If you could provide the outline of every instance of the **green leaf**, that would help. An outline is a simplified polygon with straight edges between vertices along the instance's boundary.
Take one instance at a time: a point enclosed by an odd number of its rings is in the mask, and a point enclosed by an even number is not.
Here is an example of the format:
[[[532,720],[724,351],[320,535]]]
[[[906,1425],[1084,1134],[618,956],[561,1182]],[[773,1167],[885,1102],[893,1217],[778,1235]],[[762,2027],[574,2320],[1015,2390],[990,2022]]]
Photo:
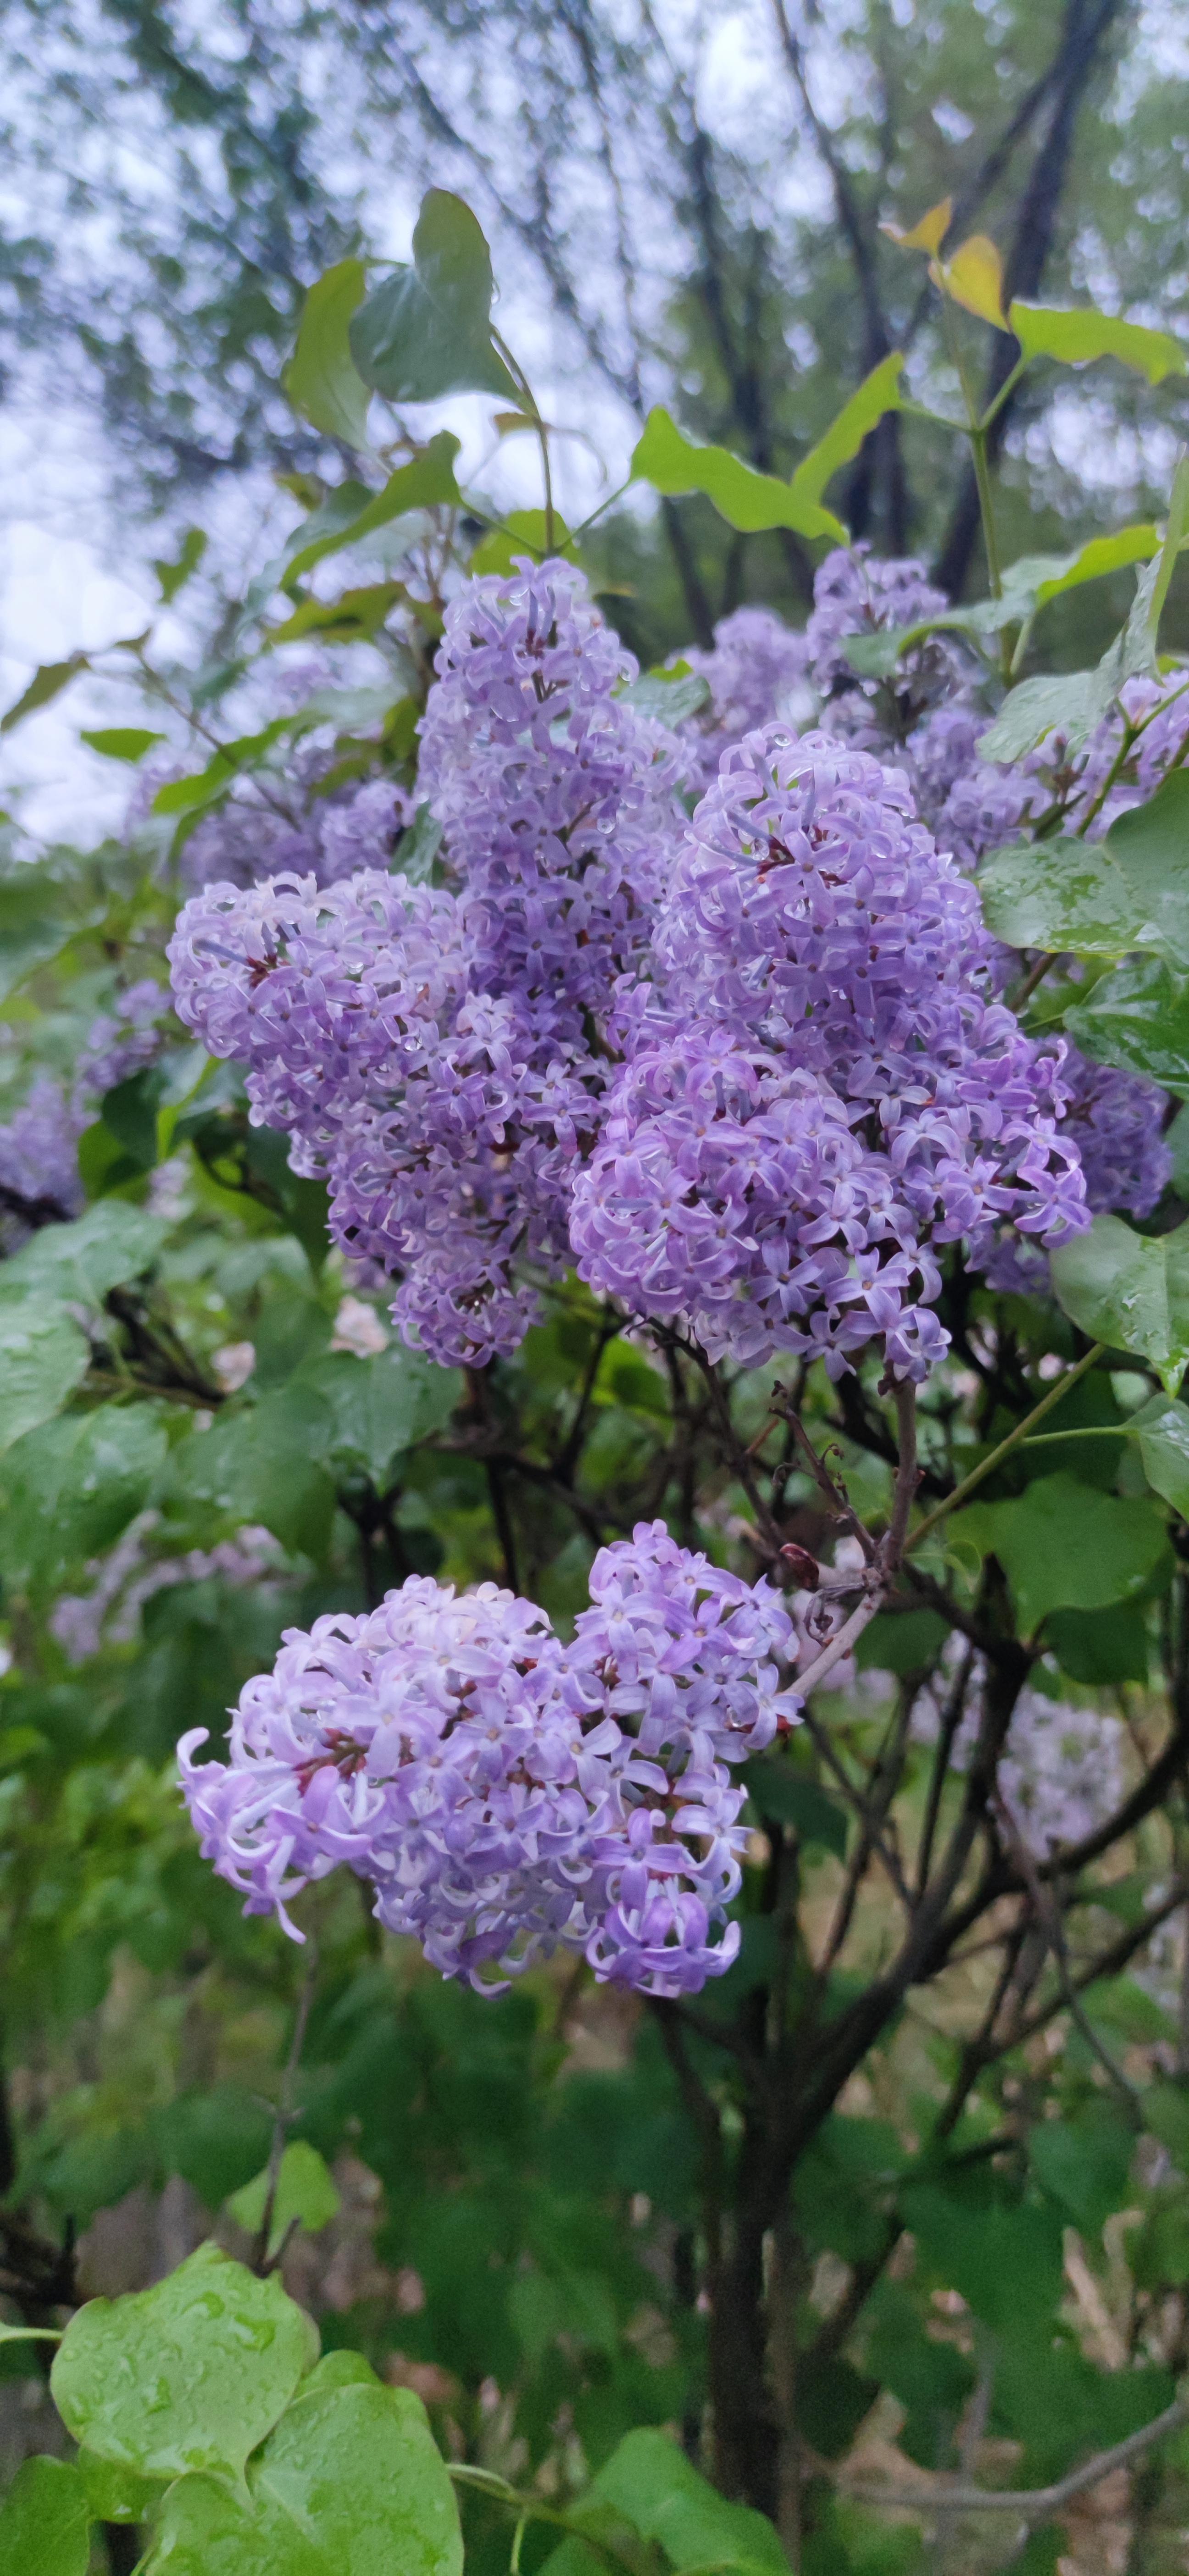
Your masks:
[[[106,1092],[101,1103],[102,1122],[142,1174],[152,1170],[157,1162],[158,1113],[165,1082],[164,1072],[160,1065],[142,1068]]]
[[[424,449],[392,474],[379,494],[355,483],[341,487],[341,505],[332,513],[329,501],[297,530],[285,555],[285,581],[295,581],[328,555],[360,541],[409,510],[462,504],[453,469],[460,442],[451,432],[436,432]]]
[[[118,761],[133,764],[138,763],[153,746],[168,739],[163,733],[143,728],[109,728],[96,730],[83,730],[79,736],[82,741],[102,756]]]
[[[571,544],[570,532],[564,520],[554,511],[552,548],[549,541],[549,524],[543,509],[523,509],[509,512],[501,526],[488,529],[475,546],[468,568],[471,575],[493,574],[503,577],[511,572],[516,559],[527,554],[540,562],[549,553],[564,554]]]
[[[674,2570],[739,2570],[739,2576],[788,2576],[788,2563],[772,2523],[755,2509],[727,2502],[696,2471],[666,2433],[643,2427],[627,2433],[570,2513],[571,2524],[601,2536],[607,2511],[622,2518],[642,2540],[658,2542]],[[551,2576],[605,2576],[606,2560],[572,2536],[544,2562]]]
[[[0,877],[0,999],[6,998],[32,971],[60,953],[73,936],[102,922],[108,908],[107,890],[96,884],[93,870],[84,875],[75,867],[56,869],[51,865],[19,864]]]
[[[293,1384],[221,1418],[208,1431],[192,1431],[173,1452],[169,1492],[176,1502],[202,1500],[222,1512],[236,1525],[263,1523],[287,1547],[321,1561],[329,1543],[335,1500],[333,1483],[318,1462],[328,1438],[326,1406],[314,1389]]]
[[[272,2118],[259,2098],[227,2084],[215,2084],[178,2095],[154,2115],[151,2126],[156,2148],[168,2172],[177,2174],[190,2184],[208,2209],[215,2210],[258,2169],[270,2146]]]
[[[1183,1518],[1189,1518],[1189,1407],[1155,1395],[1127,1419],[1126,1432],[1137,1439],[1147,1481]]]
[[[312,597],[303,601],[291,616],[269,629],[267,640],[270,647],[318,633],[336,641],[371,640],[384,625],[393,606],[407,595],[405,585],[397,579],[347,590],[331,602]]]
[[[1093,1687],[1116,1685],[1126,1681],[1146,1682],[1150,1666],[1146,1618],[1141,1605],[1121,1605],[1102,1611],[1057,1612],[1050,1615],[1046,1630],[1046,1638],[1062,1672],[1072,1680]]]
[[[59,1412],[88,1368],[91,1350],[83,1334],[63,1309],[39,1297],[29,1296],[0,1302],[0,1451],[7,1451],[17,1439]]]
[[[1184,372],[1187,359],[1178,342],[1168,334],[1090,309],[1060,310],[1013,299],[1007,318],[1026,358],[1047,356],[1067,364],[1082,364],[1105,357],[1114,357],[1143,374],[1151,385],[1159,384],[1169,373]]]
[[[979,871],[978,885],[986,924],[995,936],[1016,947],[1118,958],[1137,944],[1137,905],[1126,875],[1107,844],[1061,838],[1035,843],[1022,843],[991,854]]]
[[[13,2576],[86,2576],[90,2561],[89,2513],[84,2483],[75,2465],[38,2455],[23,2460],[0,2509],[0,2565]]]
[[[268,2254],[275,2253],[294,2221],[312,2234],[321,2231],[336,2215],[341,2205],[340,2195],[323,2157],[308,2141],[293,2140],[284,2148],[272,2211]],[[227,2205],[238,2226],[254,2236],[262,2226],[268,2195],[270,2173],[268,2165],[232,2196]]]
[[[1033,1481],[1018,1500],[969,1506],[957,1525],[965,1539],[998,1558],[1010,1582],[1022,1630],[1030,1636],[1051,1610],[1092,1610],[1132,1598],[1146,1589],[1168,1547],[1163,1520],[1150,1501],[1118,1499],[1063,1473]]]
[[[1028,2132],[1028,2151],[1031,2167],[1048,2195],[1065,2211],[1075,2227],[1095,2236],[1111,2213],[1123,2206],[1136,2139],[1127,2121],[1106,2107],[1084,2111],[1075,2120],[1041,2119]]]
[[[1089,1230],[1056,1249],[1051,1256],[1052,1281],[1061,1307],[1084,1332],[1112,1347],[1146,1358],[1156,1368],[1168,1395],[1176,1394],[1189,1359],[1189,1222],[1157,1239],[1138,1236],[1120,1216],[1110,1214],[1097,1216]]]
[[[43,1227],[6,1263],[0,1276],[0,1297],[41,1295],[99,1309],[110,1289],[140,1276],[153,1266],[170,1231],[163,1220],[119,1200],[101,1200],[76,1221]]]
[[[839,412],[823,436],[795,469],[790,487],[800,500],[818,504],[831,477],[857,454],[868,434],[888,412],[902,409],[903,401],[900,384],[905,355],[895,350],[875,366]]]
[[[423,199],[413,238],[413,265],[402,267],[369,294],[349,322],[350,353],[364,383],[396,403],[419,402],[469,390],[516,397],[516,386],[492,342],[490,312],[494,289],[489,248],[478,221],[463,200],[445,190],[431,189]]]
[[[79,672],[90,667],[90,658],[85,652],[77,651],[61,662],[39,667],[25,690],[0,718],[0,734],[7,733],[26,717],[54,700]]]
[[[1165,2146],[1183,2172],[1189,2173],[1189,2089],[1184,2082],[1158,2081],[1144,2092],[1141,2106],[1144,2129]]]
[[[1033,614],[1052,599],[1086,583],[1156,555],[1161,541],[1154,523],[1134,523],[1110,535],[1091,538],[1065,556],[1021,557],[1004,569],[1003,584],[1005,593],[1018,604],[1025,600]]]
[[[935,1661],[950,1632],[940,1614],[925,1608],[898,1613],[881,1612],[873,1619],[858,1642],[856,1659],[861,1669],[885,1670],[901,1676],[926,1669]]]
[[[157,575],[162,601],[168,606],[188,581],[204,557],[208,543],[206,531],[192,526],[186,533],[176,558],[170,560],[154,559],[153,567]]]
[[[444,828],[433,815],[428,802],[423,802],[417,806],[413,821],[403,833],[396,852],[394,863],[395,872],[404,875],[412,885],[428,882],[444,836]]]
[[[142,2522],[161,2498],[161,2481],[142,2478],[130,2469],[97,2458],[84,2449],[79,2452],[77,2466],[84,2483],[88,2509],[93,2519],[109,2523],[128,2524]]]
[[[1129,620],[1093,670],[1029,678],[1010,692],[992,726],[980,737],[978,749],[986,760],[1011,761],[1021,758],[1055,728],[1064,734],[1072,751],[1082,747],[1107,710],[1124,680],[1143,672],[1155,672],[1159,623],[1177,557],[1189,533],[1189,460],[1182,458],[1174,477],[1168,519],[1160,551],[1139,576]]]
[[[358,449],[366,449],[369,393],[351,357],[349,324],[367,289],[364,262],[350,257],[336,264],[311,286],[304,303],[295,350],[283,378],[290,402],[320,430]]]
[[[900,2213],[917,2240],[919,2268],[960,2293],[983,2323],[1008,2335],[1049,2330],[1063,2286],[1062,2223],[1054,2208],[1011,2198],[975,2168],[969,2172],[907,2184],[900,2193]]]
[[[249,2455],[275,2425],[317,2356],[313,2325],[273,2277],[263,2281],[208,2243],[159,2284],[137,2295],[90,2301],[72,2317],[52,2367],[51,2390],[69,2431],[96,2456],[150,2477],[177,2477],[194,2470],[214,2470],[238,2477]]]
[[[1103,845],[1129,890],[1136,918],[1130,946],[1158,949],[1178,970],[1189,970],[1189,773],[1173,770],[1147,803],[1124,813],[1110,826]]]
[[[208,2477],[186,2476],[166,2496],[144,2576],[264,2576],[462,2576],[462,2545],[454,2493],[419,2399],[409,2390],[384,2388],[359,2356],[336,2352],[320,2364],[281,2420],[248,2475],[249,2502]]]
[[[697,491],[707,497],[729,525],[746,534],[785,526],[809,538],[823,536],[844,544],[848,536],[843,523],[807,494],[799,495],[794,486],[755,470],[722,446],[700,444],[686,438],[663,407],[653,407],[630,461],[631,479],[645,481],[667,498]]]
[[[1159,624],[1178,556],[1189,538],[1189,457],[1182,453],[1175,470],[1164,539],[1154,578],[1145,603],[1146,640],[1154,660]]]
[[[979,738],[978,751],[985,761],[1011,763],[1027,755],[1053,730],[1061,731],[1073,750],[1082,747],[1107,709],[1113,690],[1096,670],[1057,675],[1038,675],[1027,679],[1010,691],[993,723]]]
[[[1144,1074],[1181,1097],[1189,1097],[1189,977],[1177,973],[1162,959],[1140,953],[1130,956],[1095,983],[1085,999],[1066,1008],[1063,1025],[1080,1049],[1094,1060]]]
[[[105,1552],[148,1501],[168,1454],[166,1432],[149,1407],[119,1408],[104,1406],[92,1412],[65,1416],[30,1431],[9,1449],[0,1496],[0,1566],[6,1587],[39,1600],[60,1586],[68,1571]]]
[[[832,1851],[840,1858],[845,1856],[848,1826],[847,1814],[810,1776],[795,1769],[790,1762],[753,1755],[742,1767],[741,1776],[760,1814],[777,1822],[793,1824],[801,1841]]]
[[[1068,838],[1014,846],[991,856],[980,871],[979,883],[986,923],[997,936],[1016,946],[1116,957],[1135,949],[1157,950],[1175,969],[1189,969],[1189,774],[1174,770],[1147,804],[1122,814],[1099,844]]]
[[[463,1379],[458,1371],[442,1368],[418,1353],[397,1346],[368,1359],[333,1351],[303,1363],[290,1383],[295,1396],[304,1390],[322,1400],[325,1411],[310,1435],[319,1445],[313,1453],[339,1473],[364,1471],[382,1490],[396,1457],[444,1426],[463,1397]]]
[[[163,815],[181,814],[209,803],[224,793],[240,774],[259,763],[271,746],[292,729],[293,717],[279,717],[254,734],[232,740],[220,747],[200,772],[166,782],[155,794],[151,811]]]
[[[686,669],[675,671],[660,667],[646,672],[619,693],[624,701],[645,717],[676,729],[710,703],[709,686],[702,674]]]

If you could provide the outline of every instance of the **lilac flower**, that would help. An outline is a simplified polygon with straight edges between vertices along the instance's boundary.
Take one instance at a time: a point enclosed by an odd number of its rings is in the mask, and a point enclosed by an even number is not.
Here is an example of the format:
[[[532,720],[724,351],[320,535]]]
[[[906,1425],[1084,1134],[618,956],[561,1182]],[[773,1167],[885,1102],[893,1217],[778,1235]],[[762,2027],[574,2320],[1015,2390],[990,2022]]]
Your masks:
[[[475,988],[549,1007],[576,1033],[583,1011],[605,1012],[615,979],[646,952],[650,913],[663,881],[667,841],[678,820],[673,739],[613,695],[638,668],[594,610],[582,575],[558,560],[535,566],[524,559],[510,574],[474,580],[448,610],[436,681],[422,723],[421,786],[445,831],[448,856],[466,889]]]
[[[1027,1687],[1020,1695],[997,1768],[997,1788],[1017,1833],[1033,1856],[1046,1859],[1055,1850],[1075,1846],[1103,1825],[1121,1806],[1125,1792],[1124,1759],[1126,1731],[1122,1722],[1093,1708],[1068,1706]],[[973,1691],[950,1752],[950,1766],[961,1775],[968,1770],[981,1729],[983,1676],[979,1667]],[[910,1730],[915,1740],[929,1745],[938,1739],[941,1700],[950,1682],[947,1657],[932,1689],[918,1701]]]
[[[987,853],[1016,839],[1028,814],[1035,791],[1020,771],[1000,768],[977,758],[977,742],[986,720],[970,705],[959,703],[935,707],[904,744],[903,761],[911,780],[918,814],[933,834],[940,849],[954,857],[960,867],[972,872]]]
[[[898,1373],[924,1374],[941,1342],[911,1309],[937,1294],[937,1273],[926,1248],[965,1238],[972,1260],[985,1259],[1005,1218],[1024,1234],[1057,1240],[1086,1221],[1080,1167],[1061,1130],[1063,1048],[1045,1051],[1024,1040],[1012,1015],[990,996],[991,953],[974,891],[914,821],[904,776],[820,734],[798,741],[772,726],[725,755],[718,782],[697,810],[654,937],[668,1009],[686,1024],[697,1016],[835,1097],[870,1162],[853,1164],[837,1202],[813,1196],[822,1168],[806,1162],[807,1205],[821,1246],[846,1253],[850,1274],[827,1257],[808,1324],[813,1346],[846,1357],[838,1314],[853,1299],[891,1340]],[[715,1198],[720,1161],[713,1143],[693,1147],[688,1108],[666,1107],[648,1132],[648,1180],[609,1161],[630,1154],[640,1092],[630,1064],[610,1098],[605,1142],[575,1193],[575,1223],[587,1273],[647,1313],[652,1273],[628,1286],[623,1273],[623,1189],[638,1189],[647,1225],[663,1183],[669,1192],[666,1226],[699,1243],[698,1299],[683,1306],[698,1330],[718,1334],[733,1260],[738,1293],[753,1299],[769,1215],[760,1190],[755,1237],[747,1236],[739,1179],[730,1205]],[[797,1291],[815,1288],[810,1272],[784,1273],[775,1246],[771,1262],[796,1318]],[[701,1232],[707,1206],[719,1229],[719,1264],[706,1297],[712,1237]],[[757,1347],[805,1347],[800,1341],[768,1341],[775,1300],[769,1295]],[[605,1213],[590,1216],[597,1175]],[[689,1086],[685,1058],[671,1091]],[[794,1152],[806,1155],[804,1111]],[[906,1314],[909,1341],[895,1342]]]
[[[138,1635],[142,1607],[161,1590],[217,1578],[237,1589],[255,1588],[277,1576],[281,1552],[273,1535],[262,1527],[246,1525],[209,1550],[193,1549],[175,1557],[150,1557],[150,1542],[160,1526],[160,1514],[151,1508],[138,1515],[105,1558],[91,1561],[86,1568],[92,1586],[87,1593],[62,1596],[54,1606],[48,1626],[72,1664],[81,1664],[107,1645],[128,1643]]]
[[[416,889],[372,871],[319,892],[311,880],[286,877],[247,891],[215,886],[185,908],[171,950],[179,1013],[213,1051],[245,1062],[253,1116],[290,1131],[293,1168],[327,1178],[334,1235],[349,1255],[402,1276],[394,1312],[403,1331],[448,1365],[514,1350],[536,1310],[534,1280],[567,1267],[569,1198],[576,1155],[597,1129],[608,1064],[598,1026],[611,1027],[623,978],[645,958],[656,900],[677,837],[673,741],[613,695],[635,667],[600,621],[572,567],[555,563],[473,583],[448,612],[440,673],[425,718],[422,780],[445,827],[459,894]]]
[[[561,1942],[588,1953],[598,1973],[667,1993],[691,1990],[727,1964],[738,1939],[723,1931],[724,1908],[737,1889],[742,1793],[726,1767],[794,1717],[798,1702],[778,1690],[776,1664],[792,1642],[791,1621],[765,1583],[751,1588],[674,1545],[661,1524],[638,1526],[633,1538],[597,1557],[574,1647],[564,1649],[539,1609],[487,1583],[466,1597],[417,1576],[363,1617],[330,1614],[286,1637],[274,1671],[247,1684],[232,1722],[229,1763],[194,1763],[200,1729],[179,1745],[184,1790],[204,1853],[246,1897],[246,1912],[275,1912],[297,1938],[286,1907],[299,1890],[344,1862],[374,1883],[379,1921],[418,1938],[434,1966],[488,1990]]]
[[[1124,683],[1118,701],[1083,745],[1072,751],[1061,732],[1051,733],[1020,765],[1016,773],[1026,784],[1035,812],[1059,818],[1064,828],[1099,840],[1120,814],[1151,797],[1170,768],[1180,766],[1189,744],[1189,674],[1180,667],[1161,679],[1137,678]],[[1136,736],[1127,749],[1124,721]]]
[[[1066,1116],[1069,1138],[1077,1145],[1085,1179],[1087,1205],[1092,1214],[1114,1210],[1140,1219],[1151,1214],[1172,1176],[1172,1156],[1163,1136],[1168,1107],[1167,1095],[1147,1077],[1090,1062],[1070,1046],[1063,1076],[1070,1092]]]
[[[722,1973],[738,1953],[738,1924],[723,1924],[723,1909],[738,1890],[744,1833],[738,1821],[745,1794],[726,1766],[769,1743],[779,1726],[793,1723],[801,1705],[795,1694],[778,1689],[778,1666],[796,1654],[796,1631],[785,1607],[764,1581],[752,1587],[675,1544],[662,1523],[638,1524],[631,1539],[600,1551],[590,1574],[592,1609],[579,1615],[567,1663],[621,1735],[616,1804],[596,1834],[592,1897],[599,1910],[586,1949],[598,1977],[669,1997],[699,1990],[708,1975]]]
[[[162,1047],[163,1021],[169,1010],[169,997],[155,981],[143,979],[117,994],[108,1011],[95,1021],[88,1033],[75,1068],[73,1099],[80,1110],[93,1108],[106,1093],[154,1062]]]
[[[1069,1145],[1077,1150],[1084,1180],[1086,1206],[1091,1215],[1115,1211],[1138,1218],[1151,1214],[1172,1178],[1172,1156],[1164,1135],[1168,1106],[1167,1094],[1145,1077],[1091,1062],[1069,1044],[1061,1077],[1068,1093],[1063,1132]],[[1044,1254],[1034,1242],[1024,1243],[1007,1228],[984,1266],[987,1283],[999,1292],[1043,1297],[1049,1290],[1049,1268]]]
[[[865,543],[833,551],[819,566],[814,583],[814,605],[805,634],[810,676],[823,706],[823,724],[873,749],[887,738],[889,727],[901,741],[931,705],[953,694],[964,673],[955,644],[945,635],[930,635],[906,650],[888,683],[862,679],[854,673],[845,650],[846,638],[905,627],[945,612],[949,604],[915,559],[877,559]]]
[[[918,1241],[917,1219],[898,1191],[890,1158],[863,1146],[842,1100],[813,1074],[784,1071],[774,1058],[736,1048],[726,1030],[695,1022],[667,1043],[637,1053],[615,1090],[604,1136],[576,1187],[570,1232],[581,1275],[637,1312],[681,1323],[695,1332],[710,1356],[754,1366],[783,1350],[821,1357],[836,1376],[850,1355],[881,1335],[897,1373],[922,1378],[944,1349],[944,1336],[927,1303],[941,1290],[937,1263]]]
[[[27,1236],[30,1224],[73,1218],[85,1204],[77,1160],[79,1138],[94,1119],[104,1094],[153,1062],[161,1048],[169,998],[159,985],[145,978],[116,996],[110,1008],[91,1025],[79,1054],[69,1091],[50,1074],[36,1076],[26,1101],[0,1129],[0,1249],[11,1254]]]
[[[773,612],[763,607],[743,606],[716,624],[712,651],[692,647],[683,658],[706,679],[710,692],[710,708],[683,727],[680,739],[690,747],[693,766],[690,782],[700,792],[713,782],[723,749],[746,733],[778,719],[787,720],[806,680],[809,647],[805,636],[789,629]]]
[[[26,1211],[42,1222],[48,1217],[67,1219],[80,1213],[84,1201],[77,1163],[78,1139],[87,1120],[72,1108],[60,1084],[47,1074],[35,1078],[27,1099],[0,1128],[0,1242],[6,1252],[13,1252],[27,1236]]]
[[[359,870],[389,867],[403,831],[413,818],[413,801],[405,788],[383,777],[322,798],[317,795],[319,757],[304,779],[295,764],[297,788],[306,792],[300,819],[288,820],[248,785],[197,826],[184,845],[181,862],[182,881],[194,892],[221,883],[247,888],[280,873],[313,876],[321,887],[336,884]]]

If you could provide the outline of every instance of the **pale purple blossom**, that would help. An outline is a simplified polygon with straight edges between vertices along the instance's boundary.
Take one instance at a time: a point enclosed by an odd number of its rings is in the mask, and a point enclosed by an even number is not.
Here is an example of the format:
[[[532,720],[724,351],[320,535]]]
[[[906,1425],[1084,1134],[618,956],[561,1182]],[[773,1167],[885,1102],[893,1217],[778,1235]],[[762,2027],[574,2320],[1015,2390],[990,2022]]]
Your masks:
[[[795,1643],[787,1611],[765,1582],[752,1587],[676,1545],[658,1522],[599,1554],[573,1646],[564,1648],[540,1610],[489,1583],[464,1596],[415,1576],[370,1614],[322,1616],[309,1634],[289,1630],[273,1671],[248,1683],[233,1717],[228,1763],[194,1761],[202,1729],[181,1740],[183,1787],[204,1853],[246,1899],[245,1912],[274,1912],[298,1938],[287,1908],[301,1890],[344,1862],[374,1885],[378,1920],[419,1940],[432,1964],[487,1991],[559,1944],[587,1953],[598,1974],[666,1995],[694,1990],[728,1965],[739,1940],[724,1911],[738,1889],[744,1791],[728,1767],[794,1720],[800,1702],[779,1687],[779,1666]]]

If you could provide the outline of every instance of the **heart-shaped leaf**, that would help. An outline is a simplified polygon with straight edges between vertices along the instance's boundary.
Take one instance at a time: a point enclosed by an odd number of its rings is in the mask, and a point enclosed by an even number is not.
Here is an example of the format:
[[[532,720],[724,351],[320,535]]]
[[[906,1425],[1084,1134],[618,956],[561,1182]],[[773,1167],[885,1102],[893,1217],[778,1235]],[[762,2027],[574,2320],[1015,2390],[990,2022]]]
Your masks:
[[[235,2477],[278,2419],[317,2356],[313,2325],[273,2277],[262,2281],[209,2243],[148,2291],[117,2299],[93,2299],[72,2317],[54,2362],[50,2387],[69,2432],[97,2456],[147,2476],[177,2477],[188,2471],[215,2470]]]
[[[1099,1215],[1089,1230],[1056,1249],[1050,1257],[1053,1282],[1060,1304],[1082,1330],[1108,1345],[1147,1359],[1156,1368],[1169,1395],[1177,1391],[1189,1360],[1189,1222],[1159,1238],[1140,1237],[1119,1215]]]
[[[432,188],[423,199],[413,238],[413,264],[401,267],[366,297],[349,321],[349,351],[363,383],[398,403],[428,401],[457,392],[478,391],[514,397],[518,389],[492,342],[490,313],[494,288],[489,248],[479,223],[464,201],[447,191]]]
[[[165,2499],[144,2576],[254,2576],[405,2576],[461,2576],[462,2544],[453,2490],[420,2401],[410,2390],[384,2388],[360,2356],[342,2351],[326,2357],[280,2421],[248,2474],[249,2501],[207,2475],[180,2478]]]
[[[296,346],[284,379],[291,403],[318,428],[358,449],[366,449],[369,391],[352,360],[348,326],[367,289],[363,261],[350,258],[336,264],[311,287],[305,300]]]

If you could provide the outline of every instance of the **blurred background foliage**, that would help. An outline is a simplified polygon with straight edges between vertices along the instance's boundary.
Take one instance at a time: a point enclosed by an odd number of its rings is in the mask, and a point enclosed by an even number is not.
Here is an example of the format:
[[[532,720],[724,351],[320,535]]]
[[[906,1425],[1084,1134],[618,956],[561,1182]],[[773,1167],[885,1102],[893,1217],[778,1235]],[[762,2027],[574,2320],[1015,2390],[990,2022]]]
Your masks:
[[[141,0],[15,0],[6,14],[0,340],[7,402],[24,416],[65,401],[101,435],[128,545],[128,510],[184,518],[243,487],[225,551],[243,549],[262,476],[318,466],[322,444],[283,403],[278,380],[305,288],[345,252],[399,255],[424,181],[463,189],[492,238],[508,318],[530,306],[549,403],[616,461],[653,401],[670,401],[686,427],[786,476],[856,384],[892,346],[907,348],[917,390],[926,398],[946,371],[934,298],[880,229],[952,194],[958,231],[989,231],[1005,251],[1008,291],[1058,302],[1083,297],[1175,330],[1188,297],[1189,65],[1181,13],[1157,0],[923,0],[669,8],[370,0],[343,9],[302,0],[224,0],[198,9]],[[1120,369],[1081,380],[1041,368],[1002,415],[1006,554],[1063,544],[1090,532],[1107,494],[1126,516],[1147,517],[1168,485],[1179,396],[1145,397]],[[813,565],[797,538],[734,538],[697,502],[669,506],[655,523],[619,513],[599,540],[606,576],[626,589],[618,615],[645,662],[708,630],[743,597],[804,611]],[[933,558],[955,597],[980,578],[973,492],[942,441],[892,419],[865,446],[841,503],[849,526],[885,552]],[[1105,634],[1118,601],[1094,600]]]

